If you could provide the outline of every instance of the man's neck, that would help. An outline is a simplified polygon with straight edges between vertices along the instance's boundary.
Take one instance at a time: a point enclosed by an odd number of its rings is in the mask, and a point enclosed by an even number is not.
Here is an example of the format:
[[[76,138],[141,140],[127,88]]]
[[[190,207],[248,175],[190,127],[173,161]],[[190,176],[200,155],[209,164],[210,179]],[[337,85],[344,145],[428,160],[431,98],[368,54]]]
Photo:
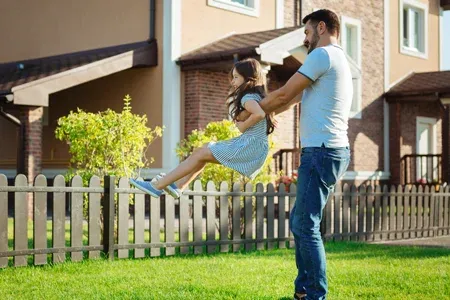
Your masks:
[[[329,35],[327,36],[322,36],[319,41],[317,47],[323,47],[327,46],[331,44],[338,44],[337,39],[337,38],[338,37]]]

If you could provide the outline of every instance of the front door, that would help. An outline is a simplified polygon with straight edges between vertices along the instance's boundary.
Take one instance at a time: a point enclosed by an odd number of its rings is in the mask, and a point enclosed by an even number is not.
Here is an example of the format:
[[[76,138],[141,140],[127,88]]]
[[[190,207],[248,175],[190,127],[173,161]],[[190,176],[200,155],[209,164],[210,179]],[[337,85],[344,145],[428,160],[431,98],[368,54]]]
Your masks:
[[[428,156],[436,153],[436,119],[432,118],[421,117],[417,117],[416,127],[417,131],[416,138],[416,145],[417,149],[416,153],[423,156],[418,156],[416,163],[416,172],[417,180],[421,182],[434,183],[432,182],[438,179],[438,157]]]

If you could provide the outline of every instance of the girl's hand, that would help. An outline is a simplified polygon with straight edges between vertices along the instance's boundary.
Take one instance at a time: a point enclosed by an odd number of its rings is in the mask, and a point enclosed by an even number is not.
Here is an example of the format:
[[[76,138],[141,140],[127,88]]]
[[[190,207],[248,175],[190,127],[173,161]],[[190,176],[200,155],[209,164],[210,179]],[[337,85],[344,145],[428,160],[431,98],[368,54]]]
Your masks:
[[[241,133],[243,133],[245,130],[244,126],[244,122],[236,121],[235,124],[237,128],[238,128]]]

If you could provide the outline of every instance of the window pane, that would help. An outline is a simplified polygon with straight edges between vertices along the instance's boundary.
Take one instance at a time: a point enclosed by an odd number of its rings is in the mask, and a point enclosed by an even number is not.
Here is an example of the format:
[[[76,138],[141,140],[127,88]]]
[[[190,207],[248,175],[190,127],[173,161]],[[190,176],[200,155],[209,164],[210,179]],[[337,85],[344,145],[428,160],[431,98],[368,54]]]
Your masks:
[[[346,48],[345,50],[348,56],[349,55],[356,63],[357,61],[357,51],[356,46],[357,48],[357,43],[356,38],[357,40],[357,34],[356,27],[348,25],[346,25]]]
[[[245,5],[247,5],[247,0],[230,0],[233,2],[239,3]]]
[[[405,46],[409,46],[408,39],[408,23],[409,25],[408,18],[408,10],[406,7],[403,11],[403,45]]]
[[[419,30],[420,22],[420,16],[418,11],[413,11],[413,17],[414,15],[413,21],[414,25],[414,29],[412,33],[412,44],[411,46],[417,49],[419,49],[419,40],[420,28]]]

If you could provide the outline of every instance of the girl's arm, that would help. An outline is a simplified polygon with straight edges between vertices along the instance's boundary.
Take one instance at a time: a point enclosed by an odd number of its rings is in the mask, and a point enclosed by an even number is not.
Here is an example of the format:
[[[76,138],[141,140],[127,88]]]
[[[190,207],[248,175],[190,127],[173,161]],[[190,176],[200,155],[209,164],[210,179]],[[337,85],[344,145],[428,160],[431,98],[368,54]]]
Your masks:
[[[262,109],[256,100],[249,100],[243,104],[245,109],[250,115],[245,121],[241,122],[236,122],[236,126],[237,126],[241,133],[245,132],[246,130],[265,118],[266,114]]]

